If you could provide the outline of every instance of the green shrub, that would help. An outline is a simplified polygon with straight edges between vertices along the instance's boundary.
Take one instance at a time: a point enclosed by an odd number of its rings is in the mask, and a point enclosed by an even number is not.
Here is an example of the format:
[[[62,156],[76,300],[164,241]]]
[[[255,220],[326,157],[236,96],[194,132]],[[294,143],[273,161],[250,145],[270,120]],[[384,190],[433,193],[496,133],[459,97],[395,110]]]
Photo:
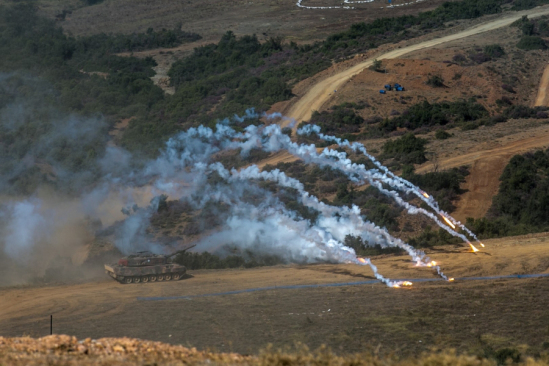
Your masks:
[[[505,53],[503,47],[498,44],[494,44],[492,45],[488,45],[484,47],[484,53],[487,55],[492,59],[502,57]]]
[[[425,147],[427,140],[415,137],[413,133],[409,133],[395,140],[386,142],[383,146],[383,156],[386,158],[392,158],[404,164],[408,164],[412,163],[416,164],[420,164],[426,161],[425,152]]]
[[[431,86],[434,87],[442,87],[444,86],[444,82],[443,78],[439,75],[434,75],[430,77],[429,77],[426,83]]]
[[[488,111],[480,104],[474,100],[437,103],[431,104],[426,101],[416,104],[399,116],[392,119],[381,122],[381,129],[387,132],[396,130],[398,128],[405,128],[412,130],[422,127],[442,126],[452,122],[458,123],[472,121],[485,117],[489,115]]]
[[[430,226],[427,226],[421,233],[421,234],[408,240],[409,244],[416,248],[428,248],[441,245],[456,244],[462,243],[461,239],[453,236],[443,229],[442,228],[436,231],[432,230]]]
[[[547,46],[544,40],[538,36],[523,36],[517,44],[517,47],[524,50],[543,50],[547,49]]]
[[[449,138],[452,136],[449,133],[443,130],[437,130],[435,134],[435,138],[439,140],[444,140]]]
[[[258,255],[249,250],[242,251],[229,247],[228,245],[227,250],[240,253],[236,255],[230,255],[222,257],[218,255],[207,252],[196,253],[194,252],[183,252],[174,257],[174,262],[183,265],[188,269],[192,270],[205,269],[214,269],[237,268],[251,268],[265,266],[270,266],[287,263],[286,261],[279,257],[274,255]]]
[[[387,247],[383,248],[378,244],[371,246],[360,238],[350,235],[345,236],[344,244],[353,249],[357,255],[363,257],[367,257],[386,254],[400,254],[404,252],[404,250],[400,248],[396,247]]]

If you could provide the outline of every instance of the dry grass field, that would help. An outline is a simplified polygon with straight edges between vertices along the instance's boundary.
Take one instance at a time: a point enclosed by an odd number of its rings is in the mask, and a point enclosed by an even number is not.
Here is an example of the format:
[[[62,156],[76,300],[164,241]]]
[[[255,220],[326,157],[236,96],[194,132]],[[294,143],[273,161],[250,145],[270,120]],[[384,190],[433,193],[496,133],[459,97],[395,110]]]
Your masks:
[[[14,287],[0,289],[0,328],[3,336],[46,336],[49,331],[49,315],[54,314],[54,333],[74,335],[79,338],[132,337],[215,350],[254,354],[269,344],[279,347],[290,346],[300,341],[315,349],[324,344],[338,353],[361,352],[371,347],[386,353],[395,352],[400,355],[416,354],[433,349],[455,348],[460,352],[479,354],[490,348],[517,347],[525,354],[534,354],[543,351],[549,341],[549,313],[545,310],[549,293],[549,278],[511,279],[483,281],[419,282],[410,288],[392,289],[381,284],[270,290],[219,296],[199,296],[223,292],[275,286],[327,284],[367,281],[374,279],[367,267],[322,264],[304,266],[294,265],[232,270],[207,270],[193,271],[190,278],[177,282],[122,285],[105,276],[89,283]],[[440,247],[430,253],[432,259],[438,261],[449,276],[462,277],[538,273],[549,273],[548,233],[528,236],[485,241],[487,251],[474,254],[461,246]],[[381,273],[390,278],[437,278],[427,269],[414,267],[408,257],[391,255],[372,258]],[[158,301],[145,301],[151,297],[177,297]]]
[[[383,0],[377,0],[368,4],[356,4],[354,10],[333,9],[329,10],[314,10],[297,8],[295,0],[256,0],[252,1],[238,0],[189,0],[178,2],[167,0],[108,0],[96,5],[83,7],[81,0],[39,0],[42,12],[52,18],[66,9],[74,11],[62,23],[63,29],[74,35],[93,34],[99,32],[119,32],[123,33],[144,32],[150,27],[157,28],[170,28],[182,23],[183,30],[198,33],[208,40],[217,41],[223,33],[230,30],[239,35],[250,34],[257,34],[260,39],[278,36],[298,42],[306,42],[323,39],[328,35],[347,29],[353,23],[371,20],[381,17],[415,14],[438,6],[443,0],[429,0],[416,4],[390,9],[380,9],[388,4]],[[310,6],[329,6],[340,5],[341,1],[331,0],[307,0],[302,4]],[[407,2],[403,0],[394,0],[395,4]]]

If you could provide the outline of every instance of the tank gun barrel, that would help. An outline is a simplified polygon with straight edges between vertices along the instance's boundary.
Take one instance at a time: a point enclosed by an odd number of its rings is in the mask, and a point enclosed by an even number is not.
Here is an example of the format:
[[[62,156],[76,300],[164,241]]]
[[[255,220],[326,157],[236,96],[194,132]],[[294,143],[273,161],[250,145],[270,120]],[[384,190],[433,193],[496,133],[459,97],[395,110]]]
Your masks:
[[[197,246],[197,244],[195,244],[187,248],[180,250],[177,251],[167,256],[167,258],[170,258],[177,255],[181,253],[183,253]]]

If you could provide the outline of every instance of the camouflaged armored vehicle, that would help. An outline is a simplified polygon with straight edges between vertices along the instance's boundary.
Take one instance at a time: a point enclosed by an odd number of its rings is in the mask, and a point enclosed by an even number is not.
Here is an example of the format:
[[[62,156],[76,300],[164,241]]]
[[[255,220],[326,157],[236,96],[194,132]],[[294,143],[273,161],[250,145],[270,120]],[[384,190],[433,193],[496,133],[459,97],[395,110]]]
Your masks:
[[[176,253],[168,256],[155,254],[148,252],[139,252],[136,254],[121,258],[116,264],[109,265],[105,264],[105,272],[119,282],[128,284],[133,283],[178,280],[182,278],[186,272],[186,267],[172,262],[172,260]]]

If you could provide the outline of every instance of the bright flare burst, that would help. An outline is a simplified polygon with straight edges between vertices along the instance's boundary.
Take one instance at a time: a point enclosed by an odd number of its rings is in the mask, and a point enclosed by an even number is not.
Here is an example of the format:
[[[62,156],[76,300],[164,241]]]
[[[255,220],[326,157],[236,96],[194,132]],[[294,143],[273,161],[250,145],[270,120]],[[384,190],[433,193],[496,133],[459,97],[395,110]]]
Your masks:
[[[453,278],[449,278],[448,281],[452,282],[452,281],[456,280]]]
[[[484,249],[485,245],[481,242],[480,243],[481,247],[483,247]]]
[[[430,198],[430,197],[426,192],[422,192],[422,195],[426,198]]]
[[[473,244],[469,242],[468,244],[469,244],[472,250],[472,252],[477,252],[479,251]]]
[[[453,228],[451,229],[455,229],[456,228],[454,224],[443,215],[441,215],[441,216],[446,223],[451,227]]]

